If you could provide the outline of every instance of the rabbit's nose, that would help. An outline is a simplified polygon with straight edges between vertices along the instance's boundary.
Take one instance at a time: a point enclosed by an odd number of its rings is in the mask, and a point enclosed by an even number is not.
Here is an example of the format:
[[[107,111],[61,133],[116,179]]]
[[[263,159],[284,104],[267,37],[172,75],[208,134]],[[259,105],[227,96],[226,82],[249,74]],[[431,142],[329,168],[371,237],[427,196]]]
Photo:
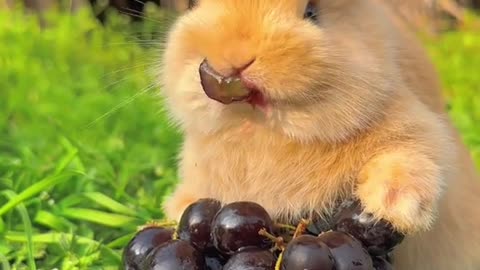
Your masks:
[[[244,65],[239,68],[233,68],[232,74],[227,76],[223,75],[218,72],[208,63],[207,58],[200,64],[199,69],[201,84],[206,95],[210,98],[224,104],[230,104],[234,102],[243,101],[247,100],[251,95],[252,91],[256,90],[254,85],[245,82],[242,78],[242,72],[250,66],[255,61],[253,60]]]

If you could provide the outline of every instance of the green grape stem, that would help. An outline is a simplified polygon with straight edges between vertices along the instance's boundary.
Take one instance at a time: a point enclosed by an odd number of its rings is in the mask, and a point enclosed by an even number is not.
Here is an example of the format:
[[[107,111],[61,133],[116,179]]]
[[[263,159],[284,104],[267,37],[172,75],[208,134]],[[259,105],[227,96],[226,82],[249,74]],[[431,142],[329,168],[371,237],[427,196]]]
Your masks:
[[[275,247],[280,250],[282,251],[285,249],[285,245],[284,240],[282,237],[277,237],[267,232],[268,231],[264,228],[263,228],[257,233],[269,239],[273,242],[275,243]]]

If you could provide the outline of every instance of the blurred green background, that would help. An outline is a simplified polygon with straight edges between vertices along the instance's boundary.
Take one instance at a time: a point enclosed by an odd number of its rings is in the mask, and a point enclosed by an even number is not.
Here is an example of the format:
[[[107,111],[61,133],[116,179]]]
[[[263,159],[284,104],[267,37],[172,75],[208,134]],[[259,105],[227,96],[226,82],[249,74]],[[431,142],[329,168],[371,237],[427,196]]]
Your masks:
[[[172,15],[158,11],[142,23],[133,24],[124,16],[112,11],[106,26],[99,23],[88,9],[72,15],[67,13],[49,13],[46,18],[48,27],[41,29],[36,17],[27,14],[22,10],[0,10],[0,269],[118,269],[121,262],[121,251],[138,226],[150,220],[163,218],[160,208],[163,199],[176,181],[176,154],[182,135],[169,125],[151,71],[159,60],[164,32],[173,19]],[[445,93],[449,101],[449,112],[480,167],[480,34],[479,19],[469,15],[467,23],[460,28],[434,36],[421,36],[442,76]]]

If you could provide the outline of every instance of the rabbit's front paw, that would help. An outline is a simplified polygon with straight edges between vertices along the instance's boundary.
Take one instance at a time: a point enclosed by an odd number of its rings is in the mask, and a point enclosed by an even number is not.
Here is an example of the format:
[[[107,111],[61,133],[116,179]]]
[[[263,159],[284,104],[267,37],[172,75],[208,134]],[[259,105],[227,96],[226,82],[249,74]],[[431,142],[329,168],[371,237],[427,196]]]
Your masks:
[[[394,228],[399,231],[406,234],[427,230],[431,227],[435,220],[436,203],[440,196],[443,183],[441,172],[437,165],[433,161],[422,155],[411,151],[385,153],[377,156],[367,163],[359,175],[359,180],[356,193],[363,205],[365,212],[370,213],[377,219],[383,219],[391,223]]]

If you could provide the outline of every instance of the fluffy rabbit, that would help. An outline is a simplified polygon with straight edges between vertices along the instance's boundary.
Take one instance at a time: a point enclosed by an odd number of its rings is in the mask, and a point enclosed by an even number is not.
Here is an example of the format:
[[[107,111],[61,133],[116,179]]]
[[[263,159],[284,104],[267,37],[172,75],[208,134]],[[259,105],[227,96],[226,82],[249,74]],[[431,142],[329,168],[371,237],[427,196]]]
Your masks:
[[[407,238],[395,251],[395,270],[480,270],[480,185],[470,156],[444,110],[445,105],[436,73],[421,45],[382,0],[200,0],[177,20],[170,31],[159,71],[160,82],[170,115],[185,134],[178,168],[181,181],[164,206],[167,217],[177,220],[187,205],[200,198],[209,197],[218,199],[225,203],[242,200],[258,201],[274,218],[293,221],[311,212],[328,215],[336,199],[357,195],[367,212],[391,222],[396,229],[407,234]],[[235,96],[208,82],[208,71],[224,81],[237,77],[246,94]]]

